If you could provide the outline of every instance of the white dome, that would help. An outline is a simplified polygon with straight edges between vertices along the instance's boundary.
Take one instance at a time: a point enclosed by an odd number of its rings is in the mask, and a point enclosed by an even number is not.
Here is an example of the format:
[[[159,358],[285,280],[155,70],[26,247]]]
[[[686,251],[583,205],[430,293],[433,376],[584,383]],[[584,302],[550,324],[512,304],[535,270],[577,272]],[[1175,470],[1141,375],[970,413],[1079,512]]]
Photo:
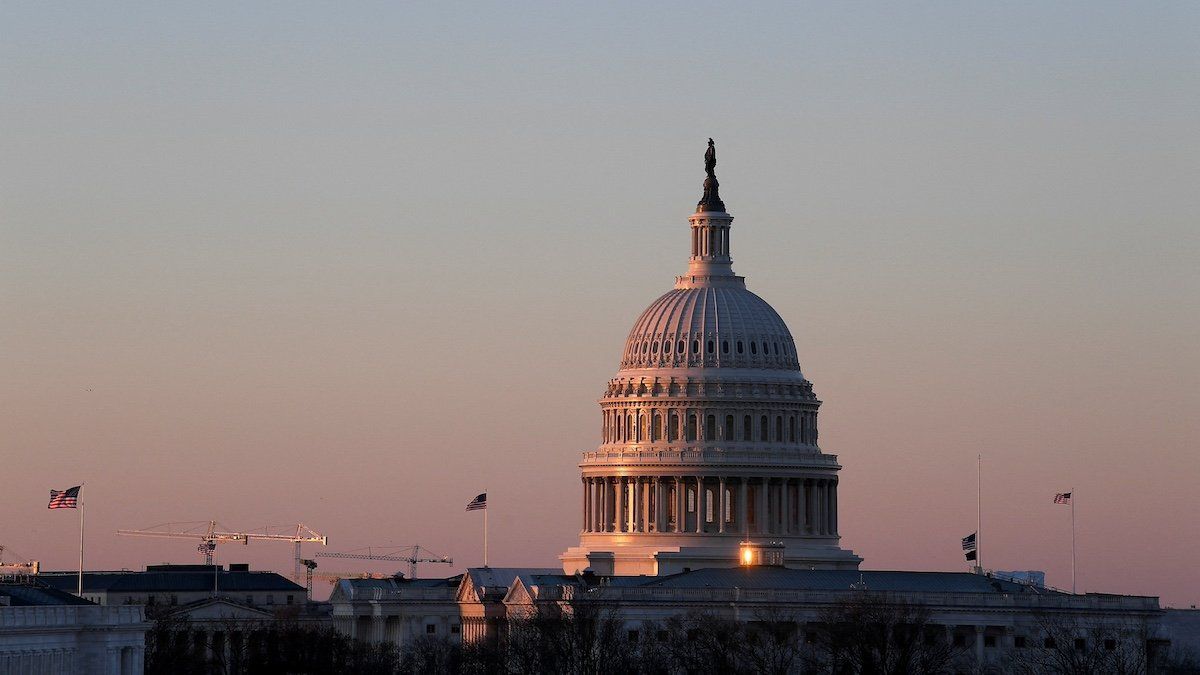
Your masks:
[[[620,366],[621,370],[653,368],[720,367],[788,370],[800,371],[794,341],[784,321],[766,301],[739,284],[676,288],[659,297],[641,314],[628,335]]]

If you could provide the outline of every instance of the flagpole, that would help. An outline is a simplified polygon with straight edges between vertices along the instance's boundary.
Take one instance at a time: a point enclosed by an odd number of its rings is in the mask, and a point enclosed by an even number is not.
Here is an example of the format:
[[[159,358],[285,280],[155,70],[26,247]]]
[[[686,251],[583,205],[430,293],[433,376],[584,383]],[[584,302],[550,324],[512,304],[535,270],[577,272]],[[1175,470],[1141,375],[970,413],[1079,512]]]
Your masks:
[[[484,514],[484,542],[483,567],[488,568],[488,510],[485,497]],[[485,487],[485,495],[488,493]]]
[[[82,490],[84,483],[81,483],[78,498],[80,517],[80,536],[79,559],[79,566],[77,586],[77,596],[82,597],[83,581],[84,553],[85,499],[83,499]]]
[[[1076,593],[1076,541],[1075,518],[1075,510],[1076,492],[1074,488],[1071,488],[1071,523],[1072,545],[1072,594]]]
[[[981,454],[977,454],[977,519],[976,542],[976,567],[978,571],[982,571],[981,540],[981,478]]]

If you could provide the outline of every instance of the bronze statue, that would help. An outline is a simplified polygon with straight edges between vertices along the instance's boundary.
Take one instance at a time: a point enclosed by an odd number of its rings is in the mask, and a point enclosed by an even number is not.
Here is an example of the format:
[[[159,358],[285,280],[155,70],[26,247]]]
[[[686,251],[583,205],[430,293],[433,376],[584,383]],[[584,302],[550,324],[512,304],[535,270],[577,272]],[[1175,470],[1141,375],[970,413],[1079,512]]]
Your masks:
[[[704,190],[702,198],[697,206],[697,213],[706,211],[725,212],[725,206],[718,193],[719,184],[715,175],[716,158],[715,149],[715,144],[712,138],[708,139],[708,147],[704,155],[706,176],[703,186]]]

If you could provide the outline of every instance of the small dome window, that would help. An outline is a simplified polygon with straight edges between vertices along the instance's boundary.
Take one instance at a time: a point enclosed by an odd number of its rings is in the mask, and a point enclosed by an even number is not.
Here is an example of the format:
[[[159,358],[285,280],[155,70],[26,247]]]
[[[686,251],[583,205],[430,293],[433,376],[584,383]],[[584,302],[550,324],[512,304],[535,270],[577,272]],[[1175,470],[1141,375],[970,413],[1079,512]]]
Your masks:
[[[750,350],[752,355],[756,355],[758,352],[757,347],[757,343],[756,343],[752,341],[750,343]]]
[[[685,351],[685,341],[680,339],[677,343],[677,353],[682,355]]]
[[[644,341],[642,345],[642,353],[644,354],[648,351],[649,343]]]
[[[744,350],[743,347],[743,342],[739,340],[739,341],[736,342],[736,350],[738,354],[742,354]]]
[[[768,343],[764,341],[762,344],[762,351],[764,355],[769,354],[769,352]]]
[[[653,354],[657,354],[658,352],[658,343],[656,342],[651,345],[651,353]]]
[[[713,340],[709,340],[707,343],[707,353],[712,354],[715,350],[715,344]]]
[[[778,355],[780,354],[779,343],[775,342],[773,345],[774,352],[777,356]]]
[[[671,343],[667,340],[663,340],[663,354],[670,354],[671,350]]]
[[[722,340],[722,353],[724,354],[728,354],[729,352],[729,344],[728,340],[724,340],[723,342]]]
[[[692,340],[692,354],[696,354],[700,353],[700,344],[699,340]]]

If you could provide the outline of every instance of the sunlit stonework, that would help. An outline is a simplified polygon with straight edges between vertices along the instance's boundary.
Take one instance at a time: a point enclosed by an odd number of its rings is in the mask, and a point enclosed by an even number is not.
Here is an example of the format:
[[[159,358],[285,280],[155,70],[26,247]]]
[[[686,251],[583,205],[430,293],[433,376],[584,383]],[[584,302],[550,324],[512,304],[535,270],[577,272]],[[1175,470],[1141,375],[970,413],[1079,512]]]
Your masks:
[[[703,197],[690,220],[691,255],[686,275],[676,277],[675,288],[655,300],[636,321],[626,341],[617,376],[611,380],[600,402],[603,417],[601,446],[583,455],[581,542],[560,556],[566,573],[592,570],[599,574],[668,574],[694,568],[738,565],[742,541],[782,543],[788,567],[854,569],[861,559],[839,546],[837,507],[837,457],[823,452],[818,444],[818,400],[800,368],[796,347],[786,324],[768,303],[745,288],[744,277],[734,275],[730,253],[731,217],[717,193],[715,150],[710,139]]]

